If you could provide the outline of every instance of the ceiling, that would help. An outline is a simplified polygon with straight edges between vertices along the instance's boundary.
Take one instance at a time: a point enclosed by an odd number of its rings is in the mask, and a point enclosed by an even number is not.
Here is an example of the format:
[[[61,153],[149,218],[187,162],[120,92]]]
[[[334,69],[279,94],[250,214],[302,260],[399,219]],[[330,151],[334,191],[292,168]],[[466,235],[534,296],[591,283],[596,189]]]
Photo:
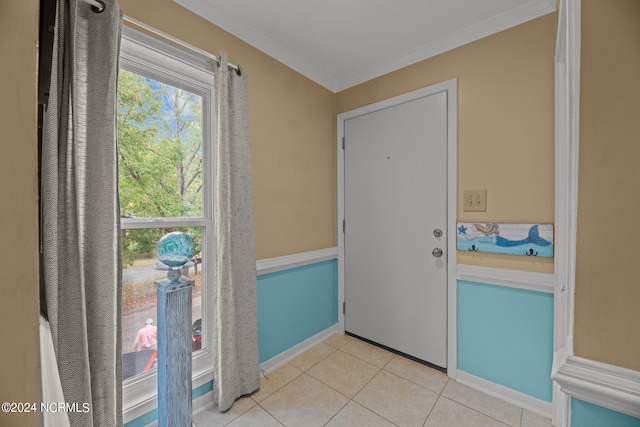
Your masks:
[[[336,92],[400,68],[555,11],[556,0],[242,0],[172,0],[329,89]]]

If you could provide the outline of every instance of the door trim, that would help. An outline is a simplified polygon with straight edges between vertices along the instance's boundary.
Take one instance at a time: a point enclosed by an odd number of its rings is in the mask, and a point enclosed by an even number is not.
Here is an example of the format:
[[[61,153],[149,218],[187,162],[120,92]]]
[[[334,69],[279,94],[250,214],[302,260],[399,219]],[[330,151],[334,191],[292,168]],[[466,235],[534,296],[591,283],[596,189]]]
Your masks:
[[[578,198],[580,102],[581,0],[568,0],[560,2],[555,62],[555,227],[556,233],[555,274],[556,286],[554,300],[554,357],[552,370],[553,386],[553,424],[561,426],[570,426],[571,398],[561,387],[558,381],[558,373],[566,366],[568,358],[574,354],[573,336],[574,328],[575,292]]]
[[[455,379],[457,368],[457,317],[456,308],[457,304],[456,239],[457,202],[457,79],[452,79],[447,81],[338,114],[337,119],[337,215],[336,222],[338,249],[338,333],[345,333],[345,321],[342,308],[345,300],[344,237],[342,222],[344,218],[344,198],[345,194],[344,169],[345,160],[343,147],[344,125],[346,120],[445,91],[447,95],[447,115],[448,119],[447,134],[447,262],[447,368],[448,376]]]

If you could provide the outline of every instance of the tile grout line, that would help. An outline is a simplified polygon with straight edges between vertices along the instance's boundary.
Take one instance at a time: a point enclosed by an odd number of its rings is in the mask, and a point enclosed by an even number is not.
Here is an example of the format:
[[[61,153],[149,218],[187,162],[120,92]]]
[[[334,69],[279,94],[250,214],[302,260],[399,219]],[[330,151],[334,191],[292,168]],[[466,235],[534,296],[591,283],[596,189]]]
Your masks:
[[[356,340],[365,344],[372,345],[363,341],[352,338],[335,351],[340,351],[347,355],[355,358],[365,363],[378,369],[375,375],[374,375],[351,397],[345,396],[350,400],[323,425],[325,426],[347,406],[351,402],[371,412],[395,426],[398,426],[396,424],[373,409],[357,402],[354,399],[369,383],[383,371],[400,379],[408,382],[437,395],[436,403],[440,396],[444,387],[438,393],[421,385],[398,375],[385,369],[396,357],[400,357],[409,361],[411,360],[398,355],[387,351],[388,350],[380,349],[380,350],[393,356],[381,367],[372,364],[368,361],[362,358],[340,349],[350,342]],[[342,392],[336,390],[330,385],[325,383],[320,379],[315,377],[307,372],[310,368],[305,373],[335,391],[344,396]],[[432,411],[435,406],[435,402],[422,424],[426,423]],[[336,352],[334,352],[324,358],[313,366],[315,366],[319,364]],[[429,369],[434,369],[427,366],[424,366]]]
[[[258,406],[274,419],[280,424],[284,427],[287,427],[283,421],[276,417],[276,415],[272,413],[266,408],[261,404],[272,396],[298,378],[302,375],[306,373],[306,371],[300,369],[294,366],[296,365],[291,365],[301,372],[289,381],[284,384],[279,388],[259,402],[255,402],[257,406]],[[287,363],[290,364],[290,362]]]
[[[451,379],[447,377],[447,380],[442,388],[438,394],[438,399],[437,397],[436,401],[431,409],[427,418],[425,421],[425,425],[426,423],[433,412],[434,409],[436,405],[441,398],[447,398],[441,394],[443,393],[443,392],[450,380]]]
[[[334,414],[323,424],[323,427],[328,425],[345,407],[351,402],[351,399],[348,399],[346,403]]]
[[[350,400],[353,400],[353,398],[346,395],[342,392],[336,389],[329,384],[325,383],[322,379],[318,378],[311,374],[306,370],[305,373],[312,378],[320,382],[333,390],[346,397]],[[375,365],[372,365],[360,359],[358,360],[371,366],[377,369],[379,371],[361,387],[354,395],[354,397],[363,389],[368,385],[370,381],[372,381],[375,376],[379,374],[383,370]],[[342,353],[346,355],[350,356],[355,358],[356,357],[344,352]],[[315,366],[316,366],[326,359],[326,358],[319,362]],[[311,369],[313,368],[309,368],[309,370]]]
[[[273,395],[279,391],[287,385],[296,379],[306,371],[304,371],[298,368],[293,365],[290,366],[292,366],[299,371],[301,372],[289,380],[287,381],[259,402],[254,400],[255,404],[259,404]],[[269,380],[267,377],[267,381]],[[252,398],[251,396],[248,397]]]
[[[285,423],[276,417],[275,414],[273,414],[270,412],[264,407],[259,403],[257,403],[257,405],[280,424],[284,427],[287,427]]]
[[[223,427],[226,426],[227,426],[236,420],[241,416],[242,416],[248,412],[252,409],[258,404],[255,401],[253,402],[257,404],[250,407],[246,410],[235,417],[228,422],[223,424]],[[252,397],[248,396],[249,399],[252,399],[250,398]]]
[[[422,426],[424,427],[425,423],[426,424],[434,410],[439,400],[443,397],[440,392],[437,397],[436,400],[433,405],[429,412],[429,413],[426,418],[423,422]]]
[[[482,411],[472,407],[464,403],[460,402],[454,398],[450,396],[445,396],[443,395],[442,397],[451,401],[472,411],[491,419],[499,423],[509,427],[522,427],[520,426],[511,426],[505,422],[502,421]],[[521,410],[521,415],[522,413],[522,408],[516,407]],[[451,380],[454,381],[456,380]]]
[[[463,403],[459,402],[451,397],[447,396],[440,396],[443,398],[449,400],[474,412],[490,419],[498,423],[507,427],[520,427],[518,426],[511,426],[508,424],[494,417],[476,409],[467,405]]]
[[[383,366],[385,367],[380,368],[376,366],[378,368],[378,372],[368,381],[363,386],[354,396],[351,400],[356,404],[362,407],[390,423],[395,426],[399,426],[392,421],[388,419],[382,414],[371,408],[354,400],[355,397],[368,385],[383,371],[389,374],[396,376],[401,379],[404,379],[384,369],[397,355],[395,355]]]
[[[292,363],[293,361],[304,354],[306,353],[304,353],[291,360],[287,363],[303,372],[306,372],[315,366],[320,363],[332,354],[339,350],[332,346],[325,344],[325,346],[329,347],[334,350],[333,351],[320,359],[320,360],[312,364],[309,368],[305,369],[298,368],[297,366]],[[315,346],[311,348],[316,348],[316,346]],[[323,343],[318,343],[321,344]]]
[[[379,367],[357,356],[343,350],[341,349],[355,339],[351,337],[348,341],[338,348],[333,347],[335,351],[329,354],[312,366],[301,372],[306,374],[310,377],[318,381],[332,390],[347,398],[347,401],[323,426],[328,424],[351,402],[365,409],[395,426],[397,425],[374,410],[357,402],[354,399],[376,376],[380,374],[384,369],[397,355],[393,355],[390,360],[385,363],[383,367]],[[320,379],[308,373],[309,370],[316,366],[329,357],[337,352],[337,351],[354,358],[377,369],[377,372],[351,397],[345,395]]]
[[[449,380],[447,376],[447,380],[443,386],[440,391],[436,391],[416,382],[411,379],[405,378],[386,369],[386,368],[393,360],[396,357],[401,358],[410,362],[415,363],[420,366],[425,368],[437,372],[441,372],[437,370],[425,365],[418,364],[418,363],[404,357],[400,355],[395,355],[383,369],[387,372],[397,376],[410,382],[422,388],[432,392],[439,396],[441,394]]]
[[[328,423],[341,411],[342,411],[351,400],[350,398],[332,387],[319,379],[307,372],[338,351],[340,349],[328,344],[324,344],[334,350],[326,355],[306,369],[301,369],[291,363],[294,359],[287,363],[299,370],[300,374],[295,377],[276,390],[260,402],[256,402],[257,405],[261,407],[264,411],[285,427],[289,427],[284,422],[271,413],[264,407],[260,404],[262,403],[289,384],[300,377],[306,374],[310,378],[315,380],[334,391],[347,398],[347,402],[325,423],[322,425],[324,426]],[[324,343],[322,342],[318,344]]]
[[[397,426],[397,424],[388,419],[381,414],[375,411],[375,410],[356,401],[354,399],[366,386],[370,384],[373,379],[377,377],[384,369],[384,367],[379,367],[371,364],[356,356],[346,352],[342,352],[353,357],[378,369],[378,371],[357,391],[351,399],[350,397],[350,401],[357,405],[365,409],[395,426]],[[386,366],[393,358],[393,357],[383,366],[387,367]]]
[[[522,408],[520,408],[520,422],[519,427],[522,427],[522,421],[524,418],[524,409]]]
[[[490,415],[461,403],[454,399],[442,395],[442,394],[450,380],[449,377],[438,393],[426,387],[411,380],[398,375],[386,369],[389,364],[397,357],[401,357],[406,360],[411,361],[411,360],[395,354],[384,365],[382,368],[377,367],[379,371],[353,396],[355,397],[349,399],[355,403],[372,412],[395,425],[392,421],[388,420],[373,409],[360,404],[356,401],[354,399],[373,379],[383,371],[391,375],[398,377],[437,395],[436,399],[427,416],[423,422],[423,426],[425,424],[431,415],[439,399],[442,397],[450,400],[473,411],[474,412],[487,417],[503,425],[507,426],[509,425],[497,419]],[[354,357],[361,361],[370,365],[371,363],[353,354],[337,349],[346,354]],[[333,390],[341,394],[343,394],[318,378],[313,377],[312,375],[308,374]],[[523,411],[521,407],[520,410],[520,419],[519,426],[514,427],[521,427]],[[330,356],[328,355],[316,364],[317,365]],[[331,418],[332,420],[344,407]],[[434,369],[427,366],[424,366],[429,369]]]
[[[414,381],[391,371],[387,369],[397,356],[412,363],[412,360],[382,349],[380,350],[391,355],[390,359],[385,362],[380,367],[361,357],[342,349],[352,342],[360,342],[377,349],[376,347],[363,341],[347,336],[349,339],[339,346],[328,344],[324,341],[320,342],[332,350],[307,368],[302,370],[292,363],[295,358],[286,363],[299,371],[295,376],[270,393],[259,402],[248,396],[254,404],[249,408],[224,424],[225,427],[234,422],[257,406],[284,427],[289,427],[264,407],[262,403],[304,375],[316,381],[347,399],[345,403],[322,425],[325,427],[352,403],[368,411],[395,426],[397,425],[375,410],[358,402],[354,399],[377,377],[382,373],[397,377],[436,395],[434,403],[422,424],[423,427],[433,414],[436,406],[443,398],[468,409],[475,413],[488,418],[502,425],[511,427],[511,425],[492,416],[483,411],[470,406],[444,394],[451,381],[456,381],[447,377],[443,387],[437,392]],[[350,397],[320,379],[309,373],[309,371],[340,351],[345,356],[350,356],[361,362],[373,367],[377,370],[372,377],[368,380]],[[522,427],[524,416],[524,409],[516,405],[512,405],[520,411],[519,416],[512,427]],[[438,371],[425,365],[425,369]],[[367,351],[360,353],[367,355]]]

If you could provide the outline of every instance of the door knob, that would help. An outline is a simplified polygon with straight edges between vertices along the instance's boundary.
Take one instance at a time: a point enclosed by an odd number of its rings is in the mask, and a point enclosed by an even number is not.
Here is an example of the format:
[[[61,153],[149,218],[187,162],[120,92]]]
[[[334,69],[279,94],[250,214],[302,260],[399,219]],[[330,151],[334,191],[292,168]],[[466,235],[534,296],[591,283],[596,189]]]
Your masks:
[[[442,256],[443,254],[443,250],[440,248],[435,248],[434,250],[433,248],[432,254],[433,256],[438,258]]]
[[[443,235],[443,231],[441,229],[437,228],[433,231],[434,236],[438,238],[442,236]]]

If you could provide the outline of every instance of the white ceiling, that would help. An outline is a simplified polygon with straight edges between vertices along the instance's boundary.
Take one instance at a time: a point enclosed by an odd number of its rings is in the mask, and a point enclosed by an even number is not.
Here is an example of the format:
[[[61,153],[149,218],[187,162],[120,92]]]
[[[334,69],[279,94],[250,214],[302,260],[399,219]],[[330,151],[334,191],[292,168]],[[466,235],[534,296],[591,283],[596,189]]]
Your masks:
[[[266,53],[329,89],[336,92],[443,52],[539,17],[555,10],[555,0],[172,0]]]

